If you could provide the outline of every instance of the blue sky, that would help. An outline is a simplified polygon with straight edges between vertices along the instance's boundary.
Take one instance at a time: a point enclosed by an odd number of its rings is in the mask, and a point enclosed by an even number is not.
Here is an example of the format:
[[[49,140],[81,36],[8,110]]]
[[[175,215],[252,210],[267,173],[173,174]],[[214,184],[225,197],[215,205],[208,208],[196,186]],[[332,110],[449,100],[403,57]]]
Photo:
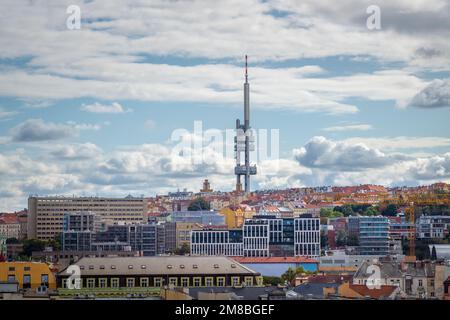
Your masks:
[[[175,129],[185,128],[194,142],[197,137],[193,133],[194,121],[202,121],[203,129],[233,129],[236,118],[242,118],[243,56],[248,53],[251,91],[252,126],[256,129],[279,129],[279,159],[255,160],[259,171],[252,183],[252,189],[372,183],[392,186],[426,184],[438,181],[450,182],[450,132],[447,125],[450,114],[450,83],[449,4],[445,1],[342,1],[338,7],[331,1],[226,1],[219,3],[192,0],[175,2],[157,1],[6,1],[0,19],[0,211],[24,208],[28,194],[152,195],[182,188],[197,190],[204,178],[210,178],[213,188],[227,191],[234,187],[233,160],[218,153],[214,146],[205,142],[202,151],[208,161],[197,162],[173,153],[175,142],[169,140]],[[369,30],[366,25],[367,7],[373,4],[380,6],[381,30]],[[81,9],[81,29],[69,30],[67,7],[73,3]]]

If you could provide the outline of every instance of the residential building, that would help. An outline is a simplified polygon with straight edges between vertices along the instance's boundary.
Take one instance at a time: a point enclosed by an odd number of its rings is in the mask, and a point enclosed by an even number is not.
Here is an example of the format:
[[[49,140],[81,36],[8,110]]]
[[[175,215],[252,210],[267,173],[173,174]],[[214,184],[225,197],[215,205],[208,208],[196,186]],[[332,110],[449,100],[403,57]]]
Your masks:
[[[98,215],[103,219],[110,220],[116,222],[123,221],[129,223],[139,223],[143,222],[144,214],[147,210],[146,205],[146,200],[142,198],[127,197],[123,198],[85,197],[37,197],[33,196],[28,198],[28,221],[27,226],[28,228],[27,237],[45,240],[51,239],[59,235],[63,230],[63,218],[65,213],[72,212],[77,212],[90,211]]]
[[[0,235],[8,239],[8,238],[12,238],[19,239],[21,234],[21,226],[19,222],[18,217],[14,214],[4,214],[0,216]]]
[[[450,224],[450,216],[443,216],[441,215],[437,216],[433,216],[421,215],[416,221],[416,226],[417,228],[416,235],[418,239],[441,239],[445,238],[448,234],[448,227]]]
[[[51,290],[56,289],[56,279],[49,267],[46,263],[34,262],[0,262],[0,281],[18,282],[20,289],[30,289],[34,290],[43,286]]]

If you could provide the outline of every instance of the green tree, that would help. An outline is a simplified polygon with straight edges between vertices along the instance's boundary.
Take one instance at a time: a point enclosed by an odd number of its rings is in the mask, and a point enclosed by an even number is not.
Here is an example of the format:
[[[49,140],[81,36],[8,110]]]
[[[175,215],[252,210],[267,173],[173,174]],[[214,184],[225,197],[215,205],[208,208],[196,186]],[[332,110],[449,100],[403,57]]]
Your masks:
[[[379,215],[379,212],[376,207],[372,206],[368,207],[364,212],[364,215],[367,216],[375,216]]]
[[[27,239],[23,241],[23,251],[22,253],[28,257],[30,257],[32,256],[32,252],[37,251],[43,251],[45,247],[47,244],[47,242],[41,240],[35,239]]]
[[[269,285],[276,286],[280,284],[282,284],[282,279],[280,277],[270,276],[263,276],[263,282],[265,285]]]
[[[176,248],[174,251],[175,254],[178,255],[185,255],[190,253],[190,247],[187,243],[183,243],[181,247],[180,248]]]
[[[188,207],[188,211],[195,211],[210,210],[210,204],[204,198],[200,197],[198,197],[190,203]]]
[[[398,209],[397,205],[393,204],[388,204],[384,210],[382,211],[382,215],[385,216],[396,216],[397,210]]]

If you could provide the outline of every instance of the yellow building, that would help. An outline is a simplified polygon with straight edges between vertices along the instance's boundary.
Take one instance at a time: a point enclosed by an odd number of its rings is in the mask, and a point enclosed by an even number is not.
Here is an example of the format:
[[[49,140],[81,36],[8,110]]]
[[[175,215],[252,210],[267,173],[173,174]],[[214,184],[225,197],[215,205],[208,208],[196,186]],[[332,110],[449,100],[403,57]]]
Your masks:
[[[230,206],[222,209],[218,212],[225,216],[225,223],[229,229],[233,229],[242,227],[244,220],[252,218],[256,211],[252,208],[248,206],[244,205],[238,206]]]
[[[184,222],[177,222],[176,225],[176,242],[177,248],[181,248],[184,244],[190,247],[191,241],[191,231],[194,230],[199,230],[203,228],[204,227],[200,224],[196,223]]]
[[[32,262],[0,262],[0,281],[18,281],[20,289],[35,289],[43,285],[47,286],[48,289],[56,289],[56,280],[54,275],[46,263]]]

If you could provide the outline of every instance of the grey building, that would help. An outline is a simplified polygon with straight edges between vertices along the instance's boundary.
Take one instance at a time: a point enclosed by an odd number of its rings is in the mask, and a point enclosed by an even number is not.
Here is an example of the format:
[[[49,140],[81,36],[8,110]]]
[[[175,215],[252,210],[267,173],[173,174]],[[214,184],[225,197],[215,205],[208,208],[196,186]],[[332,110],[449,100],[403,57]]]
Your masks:
[[[387,217],[379,216],[358,216],[359,224],[359,245],[357,250],[360,255],[376,255],[381,256],[389,254],[389,221]]]

